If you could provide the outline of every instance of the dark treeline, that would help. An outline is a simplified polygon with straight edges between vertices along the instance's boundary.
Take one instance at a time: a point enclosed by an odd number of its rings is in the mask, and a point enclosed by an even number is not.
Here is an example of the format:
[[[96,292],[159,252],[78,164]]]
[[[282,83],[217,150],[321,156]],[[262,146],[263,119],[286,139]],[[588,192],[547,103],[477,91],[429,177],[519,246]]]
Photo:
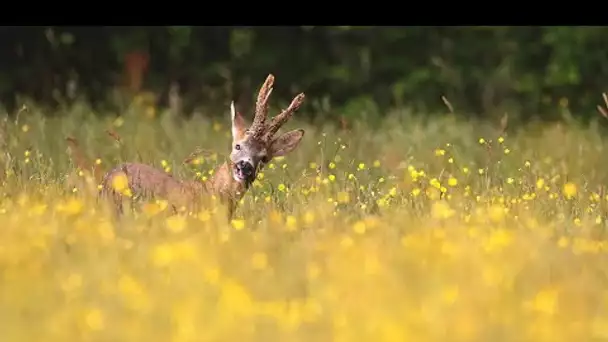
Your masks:
[[[50,105],[81,97],[98,106],[110,103],[112,90],[145,91],[157,94],[159,105],[168,106],[171,93],[179,93],[184,113],[191,112],[195,107],[223,105],[234,98],[242,105],[249,106],[257,89],[269,72],[276,74],[275,96],[285,102],[298,90],[308,94],[309,113],[356,115],[360,108],[374,108],[378,114],[393,106],[404,106],[427,111],[446,110],[440,97],[445,96],[459,112],[484,115],[506,110],[549,118],[558,106],[568,106],[578,115],[592,115],[608,80],[608,28],[600,27],[272,27],[185,27],[1,27],[0,33],[0,97],[8,111],[19,105],[19,95]]]

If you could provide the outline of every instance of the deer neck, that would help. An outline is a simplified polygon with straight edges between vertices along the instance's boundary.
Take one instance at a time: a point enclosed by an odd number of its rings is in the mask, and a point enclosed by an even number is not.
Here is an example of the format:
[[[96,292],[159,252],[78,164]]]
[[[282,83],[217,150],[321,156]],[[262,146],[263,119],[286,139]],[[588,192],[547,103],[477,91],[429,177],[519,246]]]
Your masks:
[[[230,162],[225,162],[214,170],[212,177],[208,180],[207,185],[208,191],[224,200],[227,200],[234,203],[239,201],[246,193],[249,187],[248,185],[241,182],[236,181],[233,177],[231,172],[232,166]]]

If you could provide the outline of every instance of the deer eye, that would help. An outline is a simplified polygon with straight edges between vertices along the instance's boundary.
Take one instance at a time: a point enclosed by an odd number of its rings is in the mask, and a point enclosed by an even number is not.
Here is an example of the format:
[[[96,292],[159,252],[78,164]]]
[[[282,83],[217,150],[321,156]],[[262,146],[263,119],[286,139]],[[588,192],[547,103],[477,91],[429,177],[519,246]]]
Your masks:
[[[234,146],[235,150],[241,150],[241,145],[239,144],[237,144]]]

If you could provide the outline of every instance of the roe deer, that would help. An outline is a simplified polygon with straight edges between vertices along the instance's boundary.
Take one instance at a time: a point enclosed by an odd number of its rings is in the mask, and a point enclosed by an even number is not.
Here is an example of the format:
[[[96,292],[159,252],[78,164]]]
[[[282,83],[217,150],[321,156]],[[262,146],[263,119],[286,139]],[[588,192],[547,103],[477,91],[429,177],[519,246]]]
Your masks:
[[[253,123],[247,128],[244,118],[235,109],[233,101],[230,106],[232,123],[232,148],[229,160],[218,167],[206,182],[179,179],[150,165],[135,163],[124,163],[111,170],[103,176],[101,194],[105,197],[110,197],[118,214],[123,212],[123,192],[117,190],[115,182],[119,176],[128,196],[149,197],[160,197],[168,202],[174,212],[181,210],[197,211],[201,209],[201,201],[205,195],[216,195],[228,208],[228,220],[232,217],[236,204],[244,195],[257,176],[258,171],[274,157],[286,155],[297,147],[304,135],[304,129],[297,129],[274,137],[280,127],[289,120],[302,103],[305,97],[302,92],[294,98],[288,108],[284,110],[267,123],[268,103],[275,77],[271,74],[267,78],[260,90],[257,98]]]

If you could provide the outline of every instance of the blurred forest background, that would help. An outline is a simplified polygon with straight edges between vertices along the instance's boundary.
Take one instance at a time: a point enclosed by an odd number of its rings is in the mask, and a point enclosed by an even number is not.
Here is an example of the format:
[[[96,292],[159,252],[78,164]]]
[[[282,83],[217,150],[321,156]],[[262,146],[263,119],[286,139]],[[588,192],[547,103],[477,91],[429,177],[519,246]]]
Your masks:
[[[116,110],[131,96],[144,94],[147,100],[185,115],[198,110],[208,115],[235,99],[239,107],[250,108],[256,92],[268,73],[274,73],[277,78],[274,95],[281,103],[289,101],[295,92],[304,91],[309,96],[304,115],[330,117],[382,116],[389,108],[406,107],[423,113],[446,112],[445,96],[458,113],[469,116],[501,116],[505,111],[525,119],[535,117],[554,119],[560,115],[556,108],[567,108],[582,119],[597,115],[595,107],[600,101],[608,79],[608,27],[354,27],[350,26],[232,27],[159,26],[155,27],[40,27],[0,27],[0,99],[5,110],[12,113],[28,100],[48,106],[67,105],[76,101],[85,101],[96,107]]]

